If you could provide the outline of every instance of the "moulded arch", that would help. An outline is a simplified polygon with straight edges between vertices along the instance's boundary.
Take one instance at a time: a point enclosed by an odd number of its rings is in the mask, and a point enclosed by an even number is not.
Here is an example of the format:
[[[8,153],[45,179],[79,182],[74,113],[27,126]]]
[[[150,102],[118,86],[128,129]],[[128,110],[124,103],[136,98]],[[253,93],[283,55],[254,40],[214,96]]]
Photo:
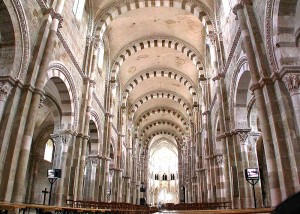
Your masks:
[[[29,64],[30,42],[29,32],[28,27],[26,15],[21,2],[19,1],[15,1],[3,0],[7,10],[11,18],[11,22],[13,27],[13,33],[15,38],[14,43],[14,59],[12,64],[10,68],[5,75],[8,75],[12,71],[12,76],[19,79],[23,81],[25,74]]]

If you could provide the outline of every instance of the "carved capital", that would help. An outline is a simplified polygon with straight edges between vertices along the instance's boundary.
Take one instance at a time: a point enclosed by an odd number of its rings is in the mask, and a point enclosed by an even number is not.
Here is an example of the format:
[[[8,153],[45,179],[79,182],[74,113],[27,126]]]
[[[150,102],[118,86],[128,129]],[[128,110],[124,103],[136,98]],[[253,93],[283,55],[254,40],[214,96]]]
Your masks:
[[[9,95],[11,91],[12,87],[8,82],[1,81],[0,84],[0,101],[6,102]]]
[[[44,106],[44,101],[46,98],[44,95],[40,97],[40,101],[39,108],[45,107]]]
[[[207,35],[206,43],[211,46],[214,46],[217,38],[217,34],[215,33],[211,33]]]
[[[63,144],[66,145],[68,145],[71,137],[71,132],[68,130],[61,130],[60,132],[59,130],[59,135]]]
[[[216,159],[216,163],[219,165],[217,166],[222,166],[223,164],[223,155],[216,155],[215,157]]]
[[[99,158],[97,157],[90,157],[91,164],[94,165],[98,165],[99,163]]]
[[[237,137],[238,143],[243,144],[244,144],[249,135],[249,131],[251,130],[238,130],[237,133]]]
[[[297,93],[300,93],[300,73],[289,73],[285,75],[282,79],[282,80],[284,83],[286,87],[289,91],[291,95],[293,95]]]

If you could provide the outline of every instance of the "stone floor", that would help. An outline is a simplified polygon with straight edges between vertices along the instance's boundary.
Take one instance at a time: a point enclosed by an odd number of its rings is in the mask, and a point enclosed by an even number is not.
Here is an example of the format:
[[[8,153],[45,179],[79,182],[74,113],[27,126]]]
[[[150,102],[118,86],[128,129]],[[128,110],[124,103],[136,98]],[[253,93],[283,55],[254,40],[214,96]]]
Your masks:
[[[180,214],[197,213],[202,214],[211,213],[211,214],[215,213],[226,214],[246,214],[256,213],[267,214],[272,212],[272,209],[261,208],[259,209],[248,209],[230,210],[185,210],[179,211],[173,210],[175,211],[169,210],[162,210],[158,212],[154,213],[157,214],[167,214],[165,213]]]

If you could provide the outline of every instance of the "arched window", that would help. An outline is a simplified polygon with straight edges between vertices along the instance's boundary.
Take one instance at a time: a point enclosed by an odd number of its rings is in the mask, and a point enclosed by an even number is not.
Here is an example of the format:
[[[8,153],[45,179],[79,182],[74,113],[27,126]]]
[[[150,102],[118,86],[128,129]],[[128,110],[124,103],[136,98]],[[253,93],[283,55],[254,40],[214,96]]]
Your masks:
[[[163,176],[163,180],[167,180],[167,175],[165,173]]]
[[[54,149],[53,142],[50,138],[46,143],[45,145],[44,160],[49,161],[47,162],[52,162],[53,150]]]
[[[83,14],[85,4],[85,0],[75,0],[73,6],[73,10],[72,8],[73,13],[75,16],[76,20],[81,21]]]
[[[171,180],[175,180],[175,175],[173,174],[171,174]]]

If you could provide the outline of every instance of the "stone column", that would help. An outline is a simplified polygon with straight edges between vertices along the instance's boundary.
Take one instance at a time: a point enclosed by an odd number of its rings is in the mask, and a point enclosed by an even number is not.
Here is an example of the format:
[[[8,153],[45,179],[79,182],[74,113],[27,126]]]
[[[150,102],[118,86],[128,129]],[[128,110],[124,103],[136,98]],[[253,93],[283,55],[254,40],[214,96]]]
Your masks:
[[[221,136],[223,160],[224,164],[224,176],[225,182],[223,187],[220,188],[224,190],[224,194],[223,198],[225,201],[229,201],[234,202],[232,193],[231,189],[232,185],[232,179],[230,175],[230,170],[231,172],[230,166],[233,165],[234,150],[232,146],[232,139],[229,133],[229,122],[228,103],[226,89],[224,79],[224,75],[220,74],[218,65],[217,52],[217,38],[216,34],[212,34],[207,37],[209,37],[208,41],[210,45],[211,62],[213,69],[213,73],[214,75],[213,80],[216,81],[216,91],[218,103],[219,111],[219,121],[220,131],[222,134]],[[209,154],[212,156],[215,154]]]
[[[86,160],[86,171],[84,185],[84,190],[83,199],[89,201],[96,201],[96,197],[94,196],[98,196],[95,194],[97,179],[96,181],[97,173],[97,168],[99,165],[99,156],[97,156],[89,155]]]
[[[242,41],[244,46],[248,61],[249,65],[252,84],[251,89],[254,93],[254,94],[258,108],[259,118],[261,124],[262,134],[264,142],[264,146],[266,154],[266,158],[268,169],[270,186],[271,198],[271,205],[275,206],[282,201],[282,195],[280,187],[280,183],[282,183],[286,181],[283,174],[279,175],[277,158],[274,149],[274,143],[272,139],[272,135],[269,123],[266,105],[263,92],[259,82],[260,78],[256,62],[256,58],[251,41],[250,35],[246,21],[244,11],[244,4],[248,4],[252,1],[243,1],[236,5],[233,10],[235,14],[236,14],[240,24]]]
[[[126,110],[124,107],[120,107],[118,111],[118,119],[117,124],[118,122],[118,130],[119,130],[117,142],[117,152],[116,165],[116,169],[114,175],[114,187],[113,195],[112,199],[117,202],[122,202],[122,196],[123,191],[126,191],[128,187],[128,182],[130,181],[130,177],[127,173],[127,165],[123,166],[122,165],[122,161],[124,161],[122,155],[122,151],[123,143],[126,132],[126,127],[124,132],[124,128],[124,118],[126,114]],[[123,167],[125,168],[125,172],[126,174],[123,178]],[[128,141],[128,139],[126,139],[126,144]],[[123,190],[123,183],[125,184]],[[122,182],[122,181],[124,177],[124,182]],[[127,163],[127,159],[126,157],[126,161]]]
[[[93,55],[92,56],[92,62],[88,64],[90,65],[90,69],[88,69],[88,74],[90,77],[85,79],[87,95],[86,106],[84,117],[85,117],[83,128],[83,136],[80,157],[78,172],[78,177],[77,196],[77,200],[82,200],[83,196],[83,182],[85,166],[85,161],[87,153],[87,145],[89,138],[88,134],[89,134],[90,113],[91,109],[93,94],[95,85],[94,76],[94,71],[96,66],[98,54],[98,44],[99,43],[94,40],[92,41],[90,50]]]
[[[94,196],[94,200],[96,201],[100,201],[99,198],[99,190],[100,182],[100,178],[101,170],[100,172],[101,166],[101,156],[97,155],[97,162],[95,176],[95,183]]]
[[[295,115],[296,126],[298,133],[299,136],[300,132],[300,74],[299,72],[297,73],[289,73],[284,76],[283,79],[282,79],[290,94],[292,102]]]
[[[136,178],[137,176],[136,189],[136,202],[134,203],[139,204],[140,204],[140,198],[141,196],[140,191],[141,179],[141,175],[142,171],[141,170],[140,154],[141,153],[137,152],[137,165],[136,163],[137,167],[137,174]]]
[[[182,197],[181,195],[181,191],[180,191],[183,186],[184,182],[183,184],[183,168],[182,157],[183,149],[182,151],[183,146],[181,145],[182,146],[178,146],[178,172],[179,188],[179,199],[180,201]]]
[[[66,173],[66,162],[68,153],[69,145],[70,140],[72,135],[71,134],[70,130],[62,130],[58,132],[58,134],[51,138],[54,140],[55,146],[55,155],[53,161],[53,168],[58,169],[62,169],[61,178],[58,178],[58,179],[55,184],[55,188],[54,193],[55,191],[55,197],[52,198],[55,200],[55,205],[60,206],[64,203],[65,203],[67,197],[66,195],[67,189],[64,184],[65,184],[65,179],[66,179],[68,175]]]
[[[215,157],[214,158],[216,167],[215,172],[216,170],[216,190],[217,200],[218,202],[222,201],[225,194],[224,183],[224,177],[223,166],[224,164],[223,159],[223,155],[221,154],[217,154],[213,156]]]
[[[124,179],[126,186],[124,194],[126,198],[125,198],[124,202],[129,203],[130,201],[130,193],[131,195],[130,188],[131,177],[131,173],[132,167],[131,169],[132,153],[132,148],[126,148],[126,176],[125,174]]]
[[[31,103],[27,117],[27,123],[25,127],[18,160],[13,189],[11,200],[13,202],[19,203],[24,201],[25,189],[26,175],[32,140],[35,124],[37,112],[40,102],[42,96],[42,92],[44,85],[45,78],[50,60],[53,52],[55,40],[56,40],[57,36],[56,37],[57,30],[62,20],[62,16],[61,15],[65,0],[62,0],[57,2],[55,10],[52,14],[52,22],[50,27],[50,31],[46,43],[44,53],[43,53],[39,69],[39,72],[36,79],[35,88],[32,98]]]
[[[250,130],[251,129],[238,129],[240,130],[235,130],[234,134],[234,139],[236,146],[236,152],[237,164],[239,187],[240,208],[251,208],[253,205],[250,191],[253,191],[249,188],[251,187],[249,183],[246,180],[244,176],[244,170],[249,167],[248,153],[247,144],[247,140]]]
[[[2,118],[4,110],[6,105],[6,100],[7,102],[8,96],[9,96],[12,89],[12,88],[11,84],[7,81],[0,81],[0,121],[2,121]],[[1,144],[0,147],[1,149]]]
[[[106,112],[105,116],[104,135],[103,146],[101,166],[100,187],[99,185],[100,191],[100,201],[105,202],[107,201],[107,197],[109,173],[109,163],[110,157],[109,159],[110,147],[111,134],[112,122],[111,112]],[[107,95],[106,100],[111,104],[111,92],[110,95]],[[111,89],[107,89],[109,90],[110,93]]]
[[[2,121],[2,117],[6,106],[6,104],[8,97],[10,94],[12,87],[9,82],[5,81],[0,81],[0,121]],[[7,148],[9,143],[8,141],[6,142],[5,143],[2,139],[0,142],[0,150],[3,155],[0,155],[0,181],[2,180],[3,170],[5,162],[5,156],[2,152],[6,153],[4,148]]]

